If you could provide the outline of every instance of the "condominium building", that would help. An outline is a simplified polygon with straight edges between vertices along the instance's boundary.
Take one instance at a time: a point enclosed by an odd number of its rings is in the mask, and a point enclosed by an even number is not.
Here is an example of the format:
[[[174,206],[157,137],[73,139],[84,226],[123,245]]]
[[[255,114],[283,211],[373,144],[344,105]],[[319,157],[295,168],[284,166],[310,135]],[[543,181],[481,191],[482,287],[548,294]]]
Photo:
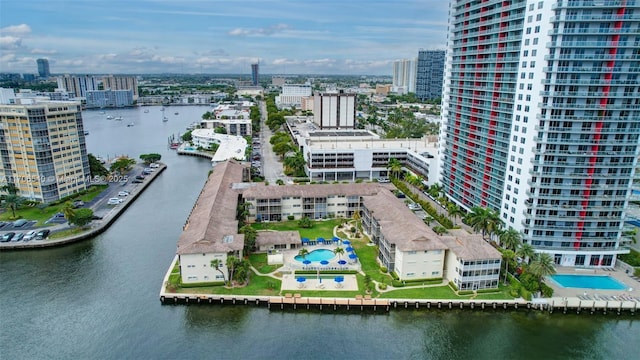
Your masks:
[[[102,108],[125,107],[132,106],[134,103],[133,89],[123,90],[114,90],[108,89],[106,90],[92,90],[86,91],[86,108]]]
[[[424,50],[420,50],[419,53],[417,63],[415,92],[417,97],[423,100],[428,99],[436,99],[441,97],[442,91],[445,53],[444,51],[438,50],[429,51]]]
[[[250,108],[256,104],[249,102],[235,102],[237,103],[225,104],[219,104],[212,112],[213,115],[211,119],[202,120],[200,124],[202,128],[208,129],[223,128],[225,133],[231,135],[248,136],[252,136],[252,122],[250,118]]]
[[[98,80],[93,76],[89,75],[79,76],[65,75],[57,78],[57,87],[73,94],[74,97],[87,97],[87,91],[99,90],[98,85]]]
[[[26,99],[15,99],[21,103],[13,105],[0,105],[0,175],[0,186],[11,184],[15,185],[19,196],[48,203],[73,194],[86,188],[89,184],[90,173],[80,104],[76,102],[37,102]]]
[[[392,87],[392,91],[393,91],[399,94],[405,94],[409,92],[416,92],[416,83],[417,59],[403,59],[401,60],[397,60],[393,62]]]
[[[638,75],[640,68],[640,2],[632,0],[624,1],[489,1],[462,0],[451,2],[441,130],[441,181],[448,198],[467,209],[477,205],[497,210],[507,226],[521,231],[524,241],[553,256],[557,265],[597,267],[614,265],[617,254],[628,252],[622,235],[628,202],[639,152],[640,118],[640,89]]]
[[[105,90],[109,89],[112,90],[132,90],[133,96],[133,100],[135,101],[139,98],[138,85],[137,78],[133,76],[118,76],[111,75],[102,77],[102,83]]]
[[[356,125],[356,93],[346,93],[342,91],[336,92],[315,93],[314,98],[314,123],[322,129],[355,129]]]
[[[252,86],[258,86],[259,84],[259,64],[257,63],[253,63],[255,64],[251,64],[251,72],[252,78],[251,82]]]
[[[312,88],[311,84],[307,83],[305,84],[286,84],[282,85],[282,91],[280,95],[276,96],[275,101],[277,108],[290,107],[301,107],[302,97],[308,97],[312,95]]]

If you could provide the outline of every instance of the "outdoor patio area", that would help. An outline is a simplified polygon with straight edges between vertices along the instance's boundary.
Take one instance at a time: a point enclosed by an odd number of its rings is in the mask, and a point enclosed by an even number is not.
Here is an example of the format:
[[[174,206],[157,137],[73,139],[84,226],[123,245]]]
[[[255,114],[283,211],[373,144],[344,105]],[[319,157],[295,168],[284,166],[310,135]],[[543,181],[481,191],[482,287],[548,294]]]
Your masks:
[[[301,275],[285,274],[282,278],[282,285],[281,290],[319,290],[342,291],[357,291],[358,289],[357,280],[355,275],[321,275],[320,280],[317,275],[309,274]]]
[[[299,256],[300,249],[282,251],[285,268],[291,271],[302,270],[352,270],[359,271],[361,267],[358,257],[348,240],[341,240],[331,243],[317,243],[313,245],[304,244],[303,248],[307,250],[308,254],[304,258]],[[339,247],[345,251],[341,254],[335,254],[334,250]]]

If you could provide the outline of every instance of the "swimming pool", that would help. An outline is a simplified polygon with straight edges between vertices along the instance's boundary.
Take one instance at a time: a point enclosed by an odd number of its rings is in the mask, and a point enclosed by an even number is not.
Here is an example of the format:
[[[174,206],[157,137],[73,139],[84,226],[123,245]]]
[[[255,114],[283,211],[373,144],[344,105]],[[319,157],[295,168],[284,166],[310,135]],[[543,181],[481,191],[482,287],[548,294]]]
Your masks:
[[[303,258],[302,256],[298,255],[293,258],[297,261],[302,262],[306,259],[312,262],[319,262],[323,260],[331,260],[336,256],[332,250],[324,249],[318,249],[310,252]]]
[[[551,279],[561,286],[567,288],[582,288],[591,289],[614,290],[622,290],[626,289],[626,285],[607,275],[602,276],[588,275],[577,275],[557,274],[551,276]]]

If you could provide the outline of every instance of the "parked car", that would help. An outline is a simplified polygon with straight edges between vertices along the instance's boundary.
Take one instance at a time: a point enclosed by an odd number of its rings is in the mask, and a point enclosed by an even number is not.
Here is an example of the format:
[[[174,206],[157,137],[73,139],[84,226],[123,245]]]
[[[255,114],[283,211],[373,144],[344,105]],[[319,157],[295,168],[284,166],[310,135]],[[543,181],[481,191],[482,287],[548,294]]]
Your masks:
[[[28,232],[23,236],[23,241],[29,241],[34,239],[37,233],[37,231],[33,230]]]
[[[145,178],[145,176],[143,175],[138,175],[134,178],[140,180],[144,180]]]
[[[155,171],[155,169],[151,168],[144,168],[143,171],[144,174],[149,174]]]
[[[151,168],[159,168],[160,166],[160,165],[156,163],[153,163],[148,166]]]
[[[381,183],[390,183],[390,179],[388,178],[382,177],[378,179],[378,182]]]
[[[85,205],[85,203],[81,200],[76,200],[74,201],[73,202],[73,208],[79,208]]]
[[[21,219],[14,221],[13,226],[16,227],[21,227],[28,223],[28,221],[24,219]]]
[[[2,242],[10,242],[15,235],[15,233],[13,232],[7,232],[9,233],[5,233],[0,240]]]
[[[120,191],[118,194],[118,196],[127,196],[131,193],[128,191]]]
[[[111,205],[116,205],[122,203],[124,200],[120,198],[111,198],[108,200],[108,204]]]
[[[16,234],[12,239],[11,241],[16,242],[21,241],[23,238],[25,234],[23,233],[16,233]]]
[[[143,180],[139,179],[135,179],[131,182],[135,184],[143,183]]]
[[[45,229],[36,233],[35,239],[37,240],[41,240],[46,239],[49,235],[51,230]]]

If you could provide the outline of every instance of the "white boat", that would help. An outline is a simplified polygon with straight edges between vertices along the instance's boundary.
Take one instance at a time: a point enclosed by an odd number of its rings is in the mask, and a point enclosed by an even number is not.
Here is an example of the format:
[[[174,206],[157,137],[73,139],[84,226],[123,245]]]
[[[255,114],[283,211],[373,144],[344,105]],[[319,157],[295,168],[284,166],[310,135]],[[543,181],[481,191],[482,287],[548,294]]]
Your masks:
[[[114,119],[115,118],[111,115],[109,115],[105,118],[108,120]]]
[[[146,109],[145,108],[144,113],[149,113],[149,111],[150,110]]]
[[[166,122],[168,121],[168,119],[166,116],[162,118],[164,119],[161,121]]]
[[[136,124],[132,123],[130,123],[126,125],[128,126],[126,127],[132,127]]]
[[[123,117],[121,116],[119,116],[115,118],[113,119],[117,121],[122,121],[123,119]]]

